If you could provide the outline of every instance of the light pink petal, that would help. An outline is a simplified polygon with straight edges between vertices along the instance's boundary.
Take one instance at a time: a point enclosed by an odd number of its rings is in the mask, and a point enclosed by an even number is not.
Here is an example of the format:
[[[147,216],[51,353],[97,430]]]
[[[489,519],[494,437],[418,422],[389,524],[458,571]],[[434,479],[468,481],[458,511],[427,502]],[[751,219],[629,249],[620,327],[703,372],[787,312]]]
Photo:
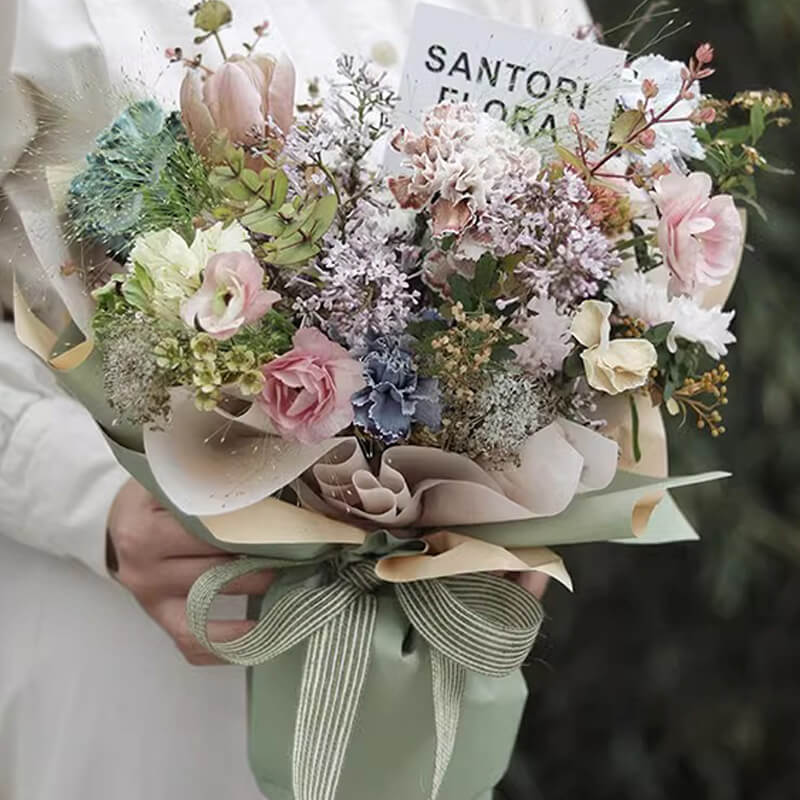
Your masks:
[[[213,136],[215,128],[214,120],[208,108],[203,100],[203,89],[201,80],[196,70],[188,70],[184,78],[180,90],[180,104],[183,123],[194,146],[201,155],[207,156]]]
[[[284,134],[288,133],[294,121],[294,102],[296,77],[294,65],[287,55],[282,54],[275,66],[269,86],[268,95],[268,110],[275,122]]]
[[[226,130],[232,142],[239,144],[253,144],[263,135],[264,120],[261,108],[261,95],[246,70],[241,68],[236,62],[229,62],[224,64],[211,76],[206,80],[204,96],[218,129]]]

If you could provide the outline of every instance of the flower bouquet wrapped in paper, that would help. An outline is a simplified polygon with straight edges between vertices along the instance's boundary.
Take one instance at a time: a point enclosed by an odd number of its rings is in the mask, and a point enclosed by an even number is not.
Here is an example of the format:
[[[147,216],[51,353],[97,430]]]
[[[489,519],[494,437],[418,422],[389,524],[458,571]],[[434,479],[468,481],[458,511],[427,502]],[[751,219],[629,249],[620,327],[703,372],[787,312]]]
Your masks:
[[[52,331],[34,316],[19,289],[15,313],[19,337],[49,362],[66,388],[92,412],[121,463],[195,534],[243,557],[203,575],[188,597],[187,617],[196,636],[223,660],[249,667],[250,760],[259,785],[272,800],[361,800],[379,793],[392,800],[487,800],[507,765],[527,692],[520,671],[543,621],[539,601],[525,589],[529,573],[541,572],[572,588],[564,560],[550,548],[585,541],[661,542],[697,538],[666,490],[723,476],[668,477],[661,407],[718,437],[723,428],[732,311],[723,311],[745,244],[743,220],[730,191],[752,200],[753,145],[787,102],[783,97],[749,94],[726,106],[701,94],[714,52],[702,45],[685,66],[648,55],[607,76],[602,98],[564,77],[546,98],[535,69],[518,87],[536,101],[498,119],[496,100],[440,102],[395,124],[398,97],[371,66],[343,56],[326,91],[297,106],[291,60],[260,53],[261,24],[254,44],[212,68],[174,48],[166,56],[186,67],[178,112],[146,98],[131,104],[99,138],[85,165],[26,222],[43,262],[61,263],[71,246],[81,267],[55,281],[72,319],[64,331]],[[280,570],[275,586],[250,610],[258,625],[236,642],[209,642],[205,625],[216,594],[238,576],[269,568]],[[575,65],[623,64],[625,55],[589,42],[558,40]],[[202,37],[217,36],[231,17],[226,4],[209,0],[193,10]],[[450,83],[476,79],[463,51],[448,72]],[[432,72],[445,70],[447,47],[422,48]],[[501,64],[482,55],[483,84],[496,89]],[[373,153],[387,139],[393,166],[380,171]],[[749,111],[745,126],[727,127],[723,116]],[[453,35],[477,25],[456,14]],[[498,25],[498,37],[534,36]]]

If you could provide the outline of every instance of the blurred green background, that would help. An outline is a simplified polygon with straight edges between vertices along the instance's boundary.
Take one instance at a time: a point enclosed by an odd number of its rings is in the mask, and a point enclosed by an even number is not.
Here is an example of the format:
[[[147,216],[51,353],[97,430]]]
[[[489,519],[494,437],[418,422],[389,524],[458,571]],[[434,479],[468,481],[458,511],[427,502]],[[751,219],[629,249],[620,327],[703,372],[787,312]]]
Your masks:
[[[717,441],[691,428],[671,431],[672,473],[723,468],[735,473],[732,480],[678,493],[679,502],[702,535],[703,543],[650,548],[611,546],[574,547],[564,551],[577,588],[574,596],[554,587],[545,600],[549,618],[528,673],[531,695],[517,753],[503,791],[511,800],[676,800],[790,800],[800,797],[800,333],[800,178],[760,175],[760,197],[769,221],[750,215],[750,245],[733,298],[739,343],[729,358],[731,403],[726,410],[727,435]],[[800,0],[681,0],[678,19],[691,21],[693,26],[656,47],[669,58],[686,59],[701,40],[712,40],[717,52],[717,74],[704,84],[705,91],[726,99],[741,89],[769,87],[789,92],[800,102]],[[776,165],[800,167],[800,123],[768,133],[762,148]],[[595,18],[609,27],[625,19],[635,4],[632,0],[588,0]]]

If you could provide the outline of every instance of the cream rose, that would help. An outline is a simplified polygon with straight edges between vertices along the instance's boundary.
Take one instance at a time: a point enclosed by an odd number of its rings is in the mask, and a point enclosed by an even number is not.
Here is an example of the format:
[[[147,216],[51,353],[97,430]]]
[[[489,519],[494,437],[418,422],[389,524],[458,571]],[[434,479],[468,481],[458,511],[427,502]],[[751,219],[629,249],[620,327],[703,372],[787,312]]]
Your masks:
[[[582,303],[572,323],[571,330],[572,336],[586,348],[581,355],[588,383],[597,390],[614,395],[641,387],[646,383],[650,372],[657,362],[657,354],[653,344],[643,339],[610,339],[610,316],[613,308],[610,303],[592,300]]]

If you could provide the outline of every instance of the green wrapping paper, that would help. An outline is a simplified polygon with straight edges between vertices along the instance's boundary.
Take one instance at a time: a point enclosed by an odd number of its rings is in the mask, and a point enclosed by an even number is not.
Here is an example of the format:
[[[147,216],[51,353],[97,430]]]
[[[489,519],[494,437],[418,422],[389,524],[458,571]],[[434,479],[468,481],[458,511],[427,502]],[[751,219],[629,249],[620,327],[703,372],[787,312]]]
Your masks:
[[[438,726],[434,717],[432,670],[435,653],[410,622],[393,587],[384,583],[376,590],[377,606],[366,672],[340,774],[335,800],[428,800],[432,795]],[[100,424],[118,461],[168,508],[190,532],[226,551],[269,560],[287,568],[265,597],[250,602],[250,617],[262,620],[298,583],[319,581],[326,563],[342,548],[328,544],[244,544],[219,541],[198,518],[181,513],[161,490],[144,455],[140,429],[118,425],[104,398],[97,352],[73,370],[57,373],[62,385],[80,400]],[[453,749],[436,800],[491,800],[494,788],[508,767],[528,691],[518,668],[501,678],[466,671]],[[247,669],[249,762],[259,786],[269,800],[305,800],[294,793],[293,746],[308,645],[304,640],[266,663]],[[659,481],[621,476],[610,496],[585,495],[561,518],[468,528],[465,533],[498,544],[519,546],[606,540],[616,531],[623,535],[622,521],[630,519],[631,506],[642,495],[719,476]],[[661,524],[673,528],[672,504]]]
[[[343,800],[426,800],[430,797],[434,754],[436,747],[431,688],[430,648],[413,633],[391,590],[382,588],[378,595],[378,611],[366,681],[359,703],[336,798]],[[468,673],[454,751],[438,796],[439,800],[491,800],[492,790],[507,770],[528,691],[520,671],[500,679]],[[259,787],[270,800],[297,800],[292,792],[291,753],[300,682],[303,670],[304,648],[299,647],[262,666],[248,670],[249,761]],[[291,585],[288,580],[264,597],[261,612],[271,606]]]
[[[379,793],[383,800],[428,800],[431,792],[436,735],[433,710],[430,648],[412,629],[390,586],[378,590],[378,607],[366,680],[358,707],[336,797],[345,800],[371,800]],[[495,678],[469,672],[467,676],[454,750],[437,800],[491,800],[493,789],[507,770],[527,696],[527,688],[519,669],[507,677]],[[249,763],[259,787],[269,800],[296,800],[292,790],[292,748],[306,647],[303,643],[268,663],[247,669]],[[236,549],[249,555],[296,562],[298,569],[289,569],[260,602],[250,603],[251,617],[258,619],[299,581],[312,579],[317,567],[301,565],[325,559],[327,548],[295,545],[259,545]],[[108,442],[120,463],[178,517],[183,525],[195,535],[223,549],[232,550],[233,546],[217,541],[199,520],[179,512],[161,492],[143,454],[124,448],[109,437]]]

